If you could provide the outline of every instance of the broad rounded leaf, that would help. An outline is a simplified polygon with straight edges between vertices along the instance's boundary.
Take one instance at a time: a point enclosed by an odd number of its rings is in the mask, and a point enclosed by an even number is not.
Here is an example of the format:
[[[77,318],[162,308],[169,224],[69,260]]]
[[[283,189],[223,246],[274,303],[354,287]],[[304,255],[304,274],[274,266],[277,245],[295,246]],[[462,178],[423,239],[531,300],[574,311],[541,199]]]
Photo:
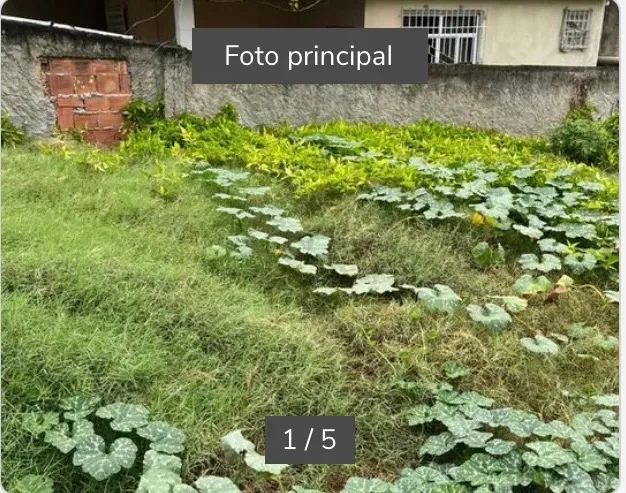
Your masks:
[[[88,416],[94,412],[97,406],[100,401],[99,397],[75,396],[61,400],[60,407],[65,411],[63,414],[64,418],[68,420],[76,420],[84,418]]]
[[[521,338],[520,343],[524,348],[530,352],[540,354],[553,355],[559,353],[559,346],[551,340],[541,335],[535,335],[534,338]]]
[[[302,253],[316,257],[322,258],[327,255],[330,242],[330,238],[323,235],[314,235],[312,236],[306,236],[300,239],[299,241],[291,243],[291,246]]]
[[[528,305],[528,301],[526,299],[515,296],[490,296],[490,298],[497,299],[501,300],[507,310],[512,313],[518,313],[526,309]]]
[[[619,406],[619,395],[615,394],[608,394],[596,396],[591,399],[594,403],[600,406],[609,407],[615,407]]]
[[[148,423],[148,419],[149,413],[148,409],[141,405],[121,403],[114,403],[99,408],[96,413],[97,416],[104,419],[111,419],[110,426],[113,430],[124,432],[130,432],[137,428],[144,426]]]
[[[516,281],[513,287],[513,291],[518,294],[526,296],[533,295],[547,291],[552,287],[552,283],[544,276],[534,277],[528,274],[525,274]]]
[[[237,208],[225,207],[218,207],[216,210],[219,212],[225,213],[236,217],[239,219],[254,218],[254,215],[242,209]]]
[[[419,451],[420,455],[429,455],[438,456],[443,455],[453,449],[457,442],[456,438],[451,432],[444,432],[440,434],[428,437],[421,446]]]
[[[150,441],[150,449],[171,454],[182,452],[184,448],[185,435],[181,430],[166,423],[161,421],[154,421],[141,428],[137,429],[137,434],[142,437]]]
[[[561,447],[557,443],[543,441],[527,442],[525,446],[533,452],[523,452],[522,458],[530,467],[540,467],[548,469],[574,462],[576,458],[572,452]]]
[[[382,294],[384,293],[398,291],[398,289],[393,286],[395,279],[393,275],[385,274],[374,274],[372,275],[368,275],[357,279],[351,289],[356,294],[364,294],[371,293]]]
[[[77,444],[73,459],[73,464],[77,466],[81,466],[84,471],[98,481],[101,481],[117,473],[123,468],[128,469],[132,467],[134,463],[137,451],[137,447],[129,438],[119,438],[113,442],[110,448],[110,452],[106,453],[104,439],[97,435],[92,435],[82,440]]]
[[[511,316],[501,307],[492,303],[488,303],[482,306],[471,304],[466,307],[471,319],[478,323],[484,325],[492,331],[499,331],[505,329],[512,321]]]
[[[196,480],[194,484],[197,490],[201,493],[241,493],[241,490],[228,478],[213,476],[202,476]]]
[[[524,270],[535,270],[543,272],[548,272],[561,269],[561,262],[559,258],[551,254],[542,254],[541,260],[534,254],[522,254],[518,260],[518,262]]]
[[[304,230],[301,223],[298,219],[289,217],[275,216],[270,220],[265,223],[276,228],[281,231],[284,232],[298,233]]]
[[[352,477],[348,479],[344,487],[341,491],[341,493],[398,493],[398,489],[392,484],[379,479],[369,479]]]
[[[458,308],[462,300],[448,285],[435,284],[433,288],[416,288],[415,292],[420,300],[423,301],[427,309],[435,312],[452,313]]]

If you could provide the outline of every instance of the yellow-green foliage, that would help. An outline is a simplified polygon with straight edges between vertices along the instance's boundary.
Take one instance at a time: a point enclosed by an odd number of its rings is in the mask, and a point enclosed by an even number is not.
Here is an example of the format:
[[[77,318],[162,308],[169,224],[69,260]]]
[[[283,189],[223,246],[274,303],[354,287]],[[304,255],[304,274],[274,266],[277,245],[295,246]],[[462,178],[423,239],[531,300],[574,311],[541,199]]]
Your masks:
[[[482,162],[487,171],[503,164],[525,166],[529,164],[550,171],[573,167],[581,181],[601,181],[606,185],[611,196],[616,196],[616,183],[592,167],[573,163],[550,152],[546,141],[539,138],[524,138],[488,131],[424,121],[402,126],[339,121],[296,128],[285,125],[252,129],[238,125],[233,107],[228,106],[211,119],[185,114],[169,119],[156,119],[131,133],[119,149],[120,160],[129,164],[175,157],[180,163],[207,162],[213,165],[246,167],[282,178],[292,183],[298,196],[347,193],[376,185],[399,186],[411,189],[427,184],[426,179],[409,163],[413,159],[421,159],[431,164],[455,167],[474,161]],[[98,164],[94,156],[89,156],[92,167],[99,170],[113,168],[103,153],[104,165]]]

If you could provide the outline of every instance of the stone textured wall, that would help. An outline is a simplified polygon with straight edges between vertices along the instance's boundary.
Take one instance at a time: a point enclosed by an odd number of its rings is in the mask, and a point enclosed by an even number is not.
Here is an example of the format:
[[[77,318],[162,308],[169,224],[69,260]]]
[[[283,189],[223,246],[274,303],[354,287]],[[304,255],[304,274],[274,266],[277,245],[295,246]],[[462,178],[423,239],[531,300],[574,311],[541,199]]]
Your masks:
[[[126,60],[133,97],[151,99],[163,97],[168,115],[187,111],[204,115],[213,115],[226,103],[235,104],[245,125],[253,125],[286,122],[295,124],[336,119],[405,123],[427,118],[445,122],[491,128],[515,134],[542,134],[554,127],[573,105],[586,101],[595,104],[603,115],[618,108],[618,67],[571,68],[439,65],[429,67],[429,84],[421,85],[192,85],[191,80],[191,53],[184,49],[161,47],[112,38],[2,23],[2,108],[34,135],[48,135],[54,131],[56,118],[54,105],[46,93],[42,78],[41,61],[50,57],[80,57]]]

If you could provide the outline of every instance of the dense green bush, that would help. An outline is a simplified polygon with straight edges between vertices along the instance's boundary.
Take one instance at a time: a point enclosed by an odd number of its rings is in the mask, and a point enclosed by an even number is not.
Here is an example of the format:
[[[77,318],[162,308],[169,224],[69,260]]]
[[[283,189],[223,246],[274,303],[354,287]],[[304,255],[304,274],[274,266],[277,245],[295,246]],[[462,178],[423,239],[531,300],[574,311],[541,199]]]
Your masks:
[[[24,143],[27,139],[24,129],[14,124],[10,119],[8,115],[2,114],[1,121],[0,138],[2,147],[14,147]]]
[[[551,136],[551,144],[554,151],[572,160],[608,169],[618,167],[619,134],[619,117],[616,112],[603,120],[594,118],[595,111],[590,105],[570,111],[562,124],[557,127]]]

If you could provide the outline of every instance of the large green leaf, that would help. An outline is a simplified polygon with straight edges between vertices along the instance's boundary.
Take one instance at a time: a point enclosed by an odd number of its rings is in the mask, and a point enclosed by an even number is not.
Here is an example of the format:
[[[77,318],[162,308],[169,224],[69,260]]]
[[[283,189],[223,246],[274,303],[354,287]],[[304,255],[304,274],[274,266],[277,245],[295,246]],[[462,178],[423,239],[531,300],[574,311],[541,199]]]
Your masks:
[[[248,207],[251,211],[262,215],[271,217],[282,216],[285,212],[285,210],[271,205],[266,205],[261,207]]]
[[[453,313],[459,306],[462,300],[450,287],[446,285],[437,284],[432,288],[415,288],[415,291],[419,299],[424,302],[427,309],[436,312]]]
[[[549,355],[553,355],[559,353],[559,346],[554,342],[550,339],[542,335],[537,334],[532,338],[525,337],[520,339],[520,344],[528,351],[533,353]]]
[[[522,254],[518,260],[518,262],[524,270],[535,270],[543,272],[548,272],[561,269],[561,262],[559,258],[551,254],[543,254],[540,261],[536,254]]]
[[[379,479],[370,479],[350,477],[341,491],[341,493],[398,493],[398,489],[392,484]]]
[[[595,493],[597,491],[589,474],[577,465],[573,463],[570,463],[556,468],[556,472],[549,471],[544,473],[545,484],[553,493]]]
[[[67,454],[76,447],[81,440],[94,434],[94,429],[93,425],[90,421],[83,419],[72,422],[72,432],[70,435],[69,425],[64,422],[60,423],[52,429],[45,433],[44,441],[53,446],[63,453]]]
[[[546,292],[552,287],[552,283],[544,276],[533,277],[531,274],[525,274],[516,281],[513,287],[513,291],[518,294],[525,296]]]
[[[130,432],[137,428],[144,426],[148,423],[148,419],[149,413],[148,409],[141,405],[121,403],[114,403],[99,408],[96,413],[97,416],[104,419],[111,419],[110,427],[114,430],[124,432]]]
[[[537,428],[541,425],[541,421],[533,414],[520,410],[508,408],[491,409],[491,420],[488,424],[493,427],[507,427],[511,433],[521,438],[526,438],[531,436]]]
[[[619,394],[606,394],[602,395],[595,396],[591,399],[594,403],[600,406],[609,407],[615,407],[619,406]]]
[[[596,258],[592,255],[588,253],[584,253],[580,254],[570,254],[564,258],[563,265],[567,267],[577,274],[580,274],[586,271],[589,271],[594,269],[597,263]]]
[[[306,236],[300,239],[299,241],[291,243],[291,246],[301,252],[301,253],[320,258],[324,258],[328,254],[328,250],[330,242],[330,238],[323,235],[314,235],[312,236]]]
[[[185,435],[181,430],[162,421],[155,421],[149,423],[145,426],[137,429],[137,434],[142,437],[150,441],[150,449],[171,454],[182,452],[184,448]]]
[[[615,434],[608,437],[601,441],[596,441],[592,444],[599,450],[608,456],[615,459],[619,459],[619,436]]]
[[[439,456],[448,452],[454,448],[457,442],[456,438],[451,432],[443,432],[441,434],[430,436],[424,441],[419,451],[420,455],[428,455]]]
[[[222,477],[212,476],[202,476],[195,481],[195,488],[201,493],[241,493],[241,490],[235,485],[231,479]]]
[[[518,313],[523,311],[528,307],[528,302],[526,299],[515,296],[490,296],[490,298],[497,299],[501,300],[507,310],[512,313]]]
[[[527,442],[526,447],[532,451],[522,453],[522,459],[531,467],[540,467],[550,469],[573,462],[577,459],[572,452],[563,448],[556,443],[544,441]]]
[[[299,220],[295,218],[289,217],[276,216],[266,222],[269,225],[275,227],[279,230],[283,232],[297,233],[304,230]]]
[[[492,303],[488,303],[482,306],[471,304],[466,307],[471,319],[478,323],[484,325],[489,329],[493,331],[499,331],[505,329],[512,321],[511,316],[501,307]]]
[[[357,279],[351,289],[356,294],[366,294],[371,293],[380,294],[397,291],[397,288],[393,287],[395,280],[394,276],[389,274],[372,274]]]
[[[66,410],[63,414],[64,418],[68,420],[77,420],[85,418],[94,412],[97,406],[100,401],[100,397],[76,396],[63,399],[60,404],[61,409]]]
[[[570,447],[577,457],[575,462],[584,470],[588,472],[597,471],[601,471],[606,472],[606,466],[610,463],[609,459],[600,453],[590,444],[584,440],[573,440]]]
[[[92,435],[78,442],[73,458],[73,464],[77,466],[81,466],[84,472],[90,475],[99,482],[117,473],[123,468],[128,469],[132,467],[134,463],[137,451],[137,447],[129,438],[119,438],[112,443],[110,448],[110,452],[106,453],[104,439],[98,435]]]

